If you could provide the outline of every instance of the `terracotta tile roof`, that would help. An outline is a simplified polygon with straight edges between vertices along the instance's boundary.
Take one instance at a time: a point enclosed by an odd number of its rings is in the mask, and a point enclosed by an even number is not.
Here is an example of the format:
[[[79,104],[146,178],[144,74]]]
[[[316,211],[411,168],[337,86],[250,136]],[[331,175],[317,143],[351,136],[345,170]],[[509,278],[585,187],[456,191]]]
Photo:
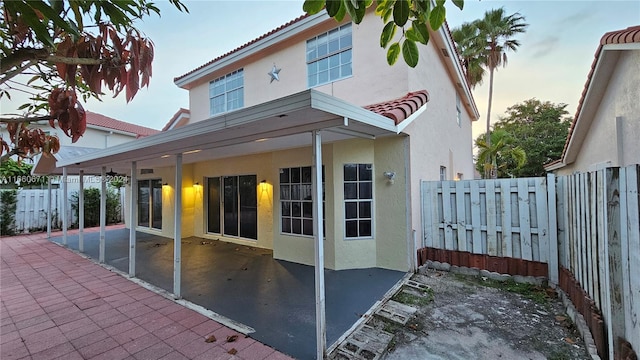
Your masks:
[[[418,90],[420,91],[410,92],[404,97],[385,102],[364,106],[364,108],[371,111],[394,120],[395,124],[398,125],[414,113],[421,107],[429,101],[429,93],[425,90]]]
[[[154,129],[133,124],[114,119],[94,112],[86,111],[87,115],[87,125],[93,125],[111,129],[116,130],[127,132],[135,134],[139,137],[147,136],[159,133],[159,131]]]
[[[292,25],[299,22],[304,19],[311,15],[304,14],[264,34],[259,37],[248,42],[226,53],[217,57],[210,61],[180,76],[174,78],[174,82],[194,73],[199,70],[208,66],[224,58],[245,48],[271,35]]]
[[[640,25],[636,25],[622,30],[608,32],[603,35],[600,41],[600,44],[595,53],[593,61],[589,72],[587,76],[587,80],[583,89],[578,105],[576,113],[569,129],[568,135],[565,143],[561,159],[564,159],[571,138],[580,114],[596,68],[603,46],[613,44],[619,44],[640,43]]]
[[[182,118],[184,119],[181,115],[185,114],[186,115],[190,115],[190,110],[184,108],[180,108],[172,117],[162,129],[161,131],[166,131],[170,129],[177,120]],[[184,125],[182,120],[176,124],[175,127],[181,126]]]

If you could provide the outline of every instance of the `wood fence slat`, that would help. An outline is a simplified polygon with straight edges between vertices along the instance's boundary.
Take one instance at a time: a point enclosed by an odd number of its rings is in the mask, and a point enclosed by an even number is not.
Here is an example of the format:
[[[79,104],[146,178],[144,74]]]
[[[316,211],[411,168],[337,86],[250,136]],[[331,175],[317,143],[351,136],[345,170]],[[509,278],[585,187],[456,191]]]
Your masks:
[[[471,181],[470,184],[471,212],[472,236],[472,252],[478,254],[482,254],[482,236],[481,229],[480,206],[481,208],[480,199],[480,194],[479,181]]]
[[[553,284],[558,284],[559,280],[559,268],[558,264],[560,260],[559,258],[558,235],[557,219],[559,218],[556,211],[557,207],[556,178],[554,174],[550,173],[547,176],[547,183],[548,209],[549,211],[547,220],[549,225],[549,233],[548,242],[549,246],[548,263],[549,279]]]
[[[452,219],[451,198],[451,192],[450,181],[442,181],[442,204],[444,224],[444,248],[448,250],[454,250],[453,241]]]
[[[462,251],[468,251],[467,246],[466,226],[467,222],[465,212],[465,193],[464,182],[460,181],[456,181],[455,184],[456,197],[457,229],[457,239],[458,243],[457,250]]]
[[[579,193],[581,208],[580,228],[581,238],[582,280],[582,285],[585,291],[589,292],[590,285],[591,281],[590,277],[589,264],[590,248],[587,230],[588,212],[588,206],[586,196],[587,192],[585,179],[586,175],[585,173],[579,173]]]
[[[607,267],[608,261],[606,241],[607,237],[607,231],[606,226],[598,226],[598,260],[599,278],[603,279],[603,283],[600,287],[600,299],[601,301],[600,308],[603,312],[603,315],[605,322],[610,321],[609,313],[605,310],[609,307],[608,276],[608,271]],[[597,190],[597,222],[602,225],[606,224],[605,220],[606,208],[606,188],[605,183],[604,170],[600,170],[596,172]]]
[[[437,228],[433,226],[435,222],[433,216],[433,204],[437,204],[434,200],[434,188],[437,183],[433,182],[421,181],[421,195],[422,201],[421,203],[423,231],[422,238],[422,247],[434,247],[434,242],[433,238],[437,233]],[[437,201],[437,189],[435,189],[435,198]]]
[[[571,255],[570,244],[570,230],[571,232],[570,215],[571,208],[570,199],[570,192],[569,179],[566,177],[562,177],[563,187],[563,198],[564,206],[563,210],[564,232],[564,236],[563,234],[565,240],[563,244],[564,254],[564,265],[567,269],[571,269],[571,260],[570,253]]]
[[[588,178],[589,203],[590,211],[590,215],[589,217],[590,223],[591,253],[590,266],[593,280],[592,297],[597,306],[600,302],[600,284],[601,278],[599,277],[598,264],[598,245],[597,222],[597,203],[596,180],[595,173],[591,172],[587,174]]]
[[[518,193],[519,219],[520,231],[520,239],[522,259],[529,260],[533,260],[532,251],[532,247],[530,227],[529,193],[528,188],[527,179],[518,179],[517,183]]]
[[[536,187],[535,193],[537,217],[538,238],[539,258],[540,262],[549,263],[549,225],[547,201],[547,184],[545,178],[540,178],[538,179],[534,179]],[[555,187],[555,184],[550,185]]]
[[[627,306],[625,310],[626,315],[626,338],[637,352],[640,347],[640,275],[640,237],[640,200],[639,196],[640,184],[640,165],[632,165],[627,168],[626,180],[627,190],[627,212],[628,220],[626,224],[627,230],[628,247],[627,252],[628,264],[623,273],[625,286],[624,293],[624,301]]]
[[[510,180],[500,180],[501,199],[502,231],[502,256],[509,257],[513,256],[512,222],[511,213],[511,187]]]
[[[496,216],[497,216],[496,201],[495,185],[496,181],[494,180],[485,180],[486,194],[486,200],[487,232],[487,254],[493,256],[497,256],[497,231],[496,227],[497,223]]]

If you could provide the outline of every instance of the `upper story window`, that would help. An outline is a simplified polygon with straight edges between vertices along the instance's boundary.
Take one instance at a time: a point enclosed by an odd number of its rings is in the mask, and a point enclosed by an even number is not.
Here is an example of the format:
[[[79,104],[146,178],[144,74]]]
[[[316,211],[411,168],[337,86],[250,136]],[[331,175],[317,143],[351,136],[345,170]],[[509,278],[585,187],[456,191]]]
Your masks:
[[[243,87],[244,83],[243,74],[243,69],[240,69],[231,73],[214,80],[210,82],[209,86],[210,108],[210,115],[215,115],[244,107],[244,98]]]
[[[312,87],[347,77],[352,75],[352,37],[351,22],[340,27],[319,35],[307,41],[306,54],[308,82],[308,86]]]

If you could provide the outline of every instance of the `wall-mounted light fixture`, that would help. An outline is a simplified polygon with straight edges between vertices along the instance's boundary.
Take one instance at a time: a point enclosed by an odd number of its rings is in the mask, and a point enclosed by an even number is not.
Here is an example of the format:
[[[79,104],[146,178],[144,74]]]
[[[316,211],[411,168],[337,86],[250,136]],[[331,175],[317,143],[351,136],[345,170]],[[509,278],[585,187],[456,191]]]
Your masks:
[[[163,187],[166,186],[170,185],[166,182],[162,184]]]
[[[392,171],[387,171],[383,173],[383,175],[386,179],[387,177],[388,184],[394,184],[396,175],[396,173]]]
[[[200,185],[199,182],[195,182],[194,185],[195,186],[199,186]]]

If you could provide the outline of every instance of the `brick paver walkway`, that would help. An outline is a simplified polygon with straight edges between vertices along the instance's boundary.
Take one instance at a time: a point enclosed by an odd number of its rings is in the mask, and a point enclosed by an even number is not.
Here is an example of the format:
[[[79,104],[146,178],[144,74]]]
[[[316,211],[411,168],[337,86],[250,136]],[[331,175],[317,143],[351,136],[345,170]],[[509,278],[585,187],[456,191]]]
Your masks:
[[[0,319],[0,359],[111,359],[261,359],[274,360],[290,358],[277,351],[138,285],[118,274],[110,271],[66,249],[46,240],[46,234],[0,238],[0,296],[1,300]],[[237,340],[228,343],[227,337],[237,335]],[[204,342],[212,335],[216,338],[216,342]]]

